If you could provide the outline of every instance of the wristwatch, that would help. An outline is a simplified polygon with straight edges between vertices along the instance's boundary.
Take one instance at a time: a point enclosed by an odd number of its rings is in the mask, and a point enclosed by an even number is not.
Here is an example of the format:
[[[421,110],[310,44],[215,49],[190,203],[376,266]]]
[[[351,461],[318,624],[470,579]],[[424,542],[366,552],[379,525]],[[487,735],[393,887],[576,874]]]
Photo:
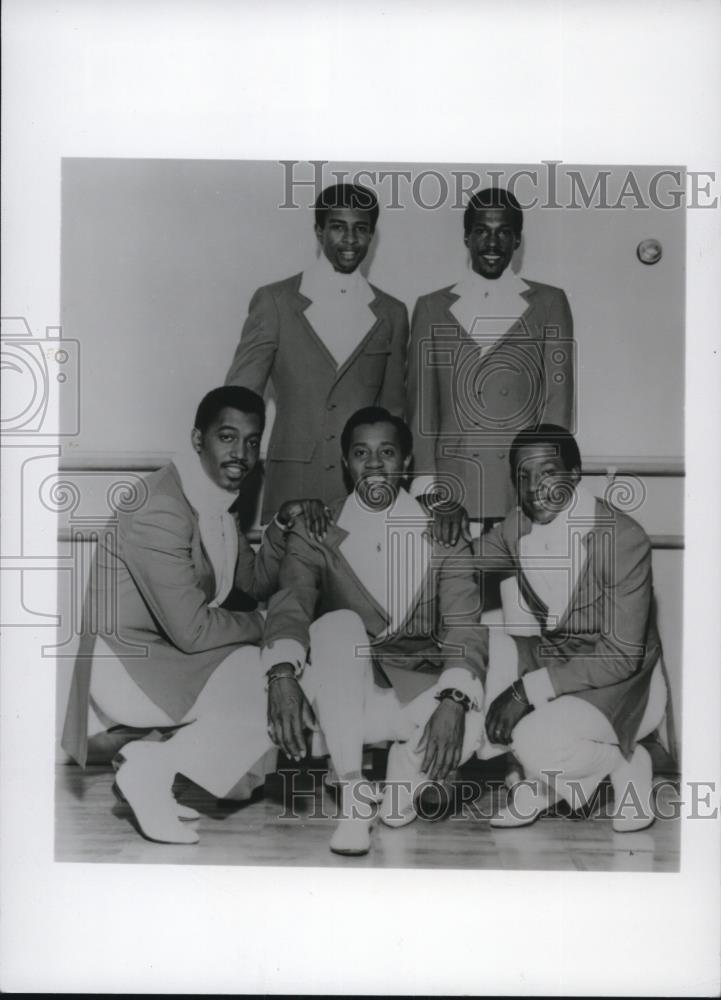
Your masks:
[[[448,699],[453,701],[462,706],[467,713],[470,709],[471,705],[471,700],[469,696],[458,689],[454,688],[444,688],[436,696],[436,700],[440,701]]]

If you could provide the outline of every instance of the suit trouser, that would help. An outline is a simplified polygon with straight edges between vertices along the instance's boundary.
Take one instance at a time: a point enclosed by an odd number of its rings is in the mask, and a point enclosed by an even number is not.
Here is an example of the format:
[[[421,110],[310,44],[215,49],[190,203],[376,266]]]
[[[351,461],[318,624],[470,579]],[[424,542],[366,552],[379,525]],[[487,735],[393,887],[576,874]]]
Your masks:
[[[411,750],[415,751],[426,724],[438,705],[435,695],[439,688],[438,682],[403,705],[392,688],[380,688],[375,684],[368,640],[361,618],[352,611],[338,611],[322,616],[310,629],[311,653],[302,682],[337,773],[342,777],[360,775],[363,745],[386,740],[408,742]],[[468,759],[481,744],[483,730],[482,712],[471,710],[466,714],[461,763]]]
[[[212,673],[195,702],[179,724],[144,693],[105,644],[101,642],[97,650],[99,654],[93,664],[90,694],[89,735],[116,725],[144,728],[182,726],[177,732],[160,745],[172,761],[173,770],[186,776],[218,797],[226,797],[247,774],[248,780],[239,788],[237,798],[246,797],[263,779],[266,769],[261,757],[273,748],[267,736],[264,704],[253,711],[243,703],[248,686],[259,686],[262,695],[264,680],[258,647],[247,646],[236,649]],[[243,746],[261,748],[239,771],[237,742],[242,734]]]
[[[374,684],[368,637],[359,616],[347,610],[324,615],[310,626],[310,658],[300,682],[339,776],[361,774],[363,744],[386,740],[417,742],[437,705],[435,685],[403,706],[392,689],[381,689]],[[162,745],[172,758],[174,769],[221,798],[273,746],[267,728],[267,702],[265,669],[258,648],[249,646],[234,651],[216,668],[185,718],[183,727]],[[467,715],[461,761],[468,759],[481,743],[483,715],[471,710]],[[167,725],[167,717],[142,694],[136,709],[143,708],[143,725]],[[101,704],[96,693],[101,687],[97,684],[93,693],[101,710],[117,720],[118,705]],[[126,709],[118,721],[131,725],[137,723]]]
[[[567,695],[548,702],[522,718],[513,731],[512,750],[529,777],[541,780],[548,784],[575,809],[588,802],[602,780],[617,769],[624,762],[613,727],[600,710],[581,698]],[[652,674],[648,703],[639,727],[637,741],[648,735],[661,723],[665,712],[667,692],[662,670],[659,663]]]

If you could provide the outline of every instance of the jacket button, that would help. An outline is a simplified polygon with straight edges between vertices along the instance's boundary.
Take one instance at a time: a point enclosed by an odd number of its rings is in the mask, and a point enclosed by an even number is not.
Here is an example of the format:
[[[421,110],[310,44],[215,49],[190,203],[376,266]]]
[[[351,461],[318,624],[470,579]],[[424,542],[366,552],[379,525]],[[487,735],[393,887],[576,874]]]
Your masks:
[[[503,451],[501,450],[497,452],[497,457],[501,459],[505,458],[507,454]]]
[[[327,410],[330,411],[334,410],[336,408],[336,404],[332,403],[331,403],[327,405]]]
[[[328,464],[330,465],[326,465],[326,471],[330,471],[334,469],[336,465],[332,464]]]
[[[329,441],[334,440],[335,438],[335,434],[329,434],[326,436],[326,440]]]

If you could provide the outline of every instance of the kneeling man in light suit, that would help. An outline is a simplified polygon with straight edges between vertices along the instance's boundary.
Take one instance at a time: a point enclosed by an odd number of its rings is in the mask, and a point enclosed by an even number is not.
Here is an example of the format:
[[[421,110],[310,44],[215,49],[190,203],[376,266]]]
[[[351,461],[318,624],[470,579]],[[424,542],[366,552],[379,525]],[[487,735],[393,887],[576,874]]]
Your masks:
[[[218,797],[227,797],[244,777],[257,785],[265,773],[263,748],[239,771],[235,749],[238,739],[257,744],[256,730],[265,739],[264,707],[254,717],[245,712],[243,675],[259,667],[263,617],[256,604],[274,592],[285,543],[284,529],[301,513],[314,531],[323,505],[309,501],[284,503],[265,533],[258,553],[253,552],[236,512],[241,489],[257,464],[265,417],[264,400],[247,388],[230,386],[211,390],[199,404],[191,436],[192,450],[176,455],[171,463],[145,479],[145,498],[135,511],[118,513],[118,539],[104,535],[91,574],[80,645],[68,706],[62,746],[84,767],[89,736],[121,726],[139,730],[166,729],[172,734],[161,743],[138,738],[122,747],[116,789],[130,804],[141,832],[151,840],[170,843],[196,843],[198,831],[180,820],[198,819],[200,814],[176,802],[171,791],[176,774],[181,773]]]
[[[344,426],[341,442],[343,462],[353,486],[352,494],[330,506],[332,522],[320,541],[298,520],[288,532],[286,550],[279,572],[279,590],[270,602],[265,631],[263,659],[267,669],[269,728],[275,742],[296,760],[305,755],[304,721],[310,708],[325,740],[341,785],[341,818],[330,845],[335,853],[362,854],[370,848],[371,820],[358,808],[363,744],[392,739],[385,795],[380,806],[380,818],[390,826],[401,826],[415,819],[414,795],[427,780],[442,780],[480,746],[483,729],[483,666],[488,635],[480,620],[479,584],[469,543],[461,538],[450,548],[432,540],[428,513],[401,486],[412,457],[412,437],[408,425],[382,408],[372,407],[355,412]]]
[[[492,649],[486,692],[489,706],[486,723],[488,740],[502,749],[511,749],[531,780],[517,784],[507,805],[490,820],[493,827],[513,827],[531,824],[560,796],[575,808],[588,802],[605,776],[610,776],[616,804],[614,829],[619,832],[639,830],[653,822],[651,759],[640,740],[651,733],[663,720],[667,696],[659,634],[655,623],[650,540],[637,521],[589,493],[581,483],[581,459],[574,437],[561,427],[548,424],[519,433],[510,448],[511,474],[518,493],[518,507],[478,542],[482,569],[499,572],[516,587],[515,624],[511,619],[510,602],[504,603],[507,626],[521,631],[523,615],[535,626],[531,634],[507,636]],[[505,672],[506,682],[499,685],[496,678]]]

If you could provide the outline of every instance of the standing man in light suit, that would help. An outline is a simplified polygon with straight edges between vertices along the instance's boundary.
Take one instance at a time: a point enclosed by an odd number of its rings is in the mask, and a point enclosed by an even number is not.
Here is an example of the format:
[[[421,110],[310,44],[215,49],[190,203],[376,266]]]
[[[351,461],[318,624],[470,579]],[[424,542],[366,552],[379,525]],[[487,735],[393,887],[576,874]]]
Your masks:
[[[400,416],[405,410],[405,377],[408,324],[406,308],[401,302],[367,282],[359,269],[370,248],[380,211],[375,193],[358,185],[340,184],[324,189],[315,203],[315,231],[321,254],[301,273],[259,289],[253,295],[241,338],[226,378],[226,384],[242,385],[262,394],[271,379],[275,390],[277,410],[266,463],[266,479],[262,519],[265,524],[285,500],[292,497],[319,497],[328,504],[345,490],[339,451],[340,434],[348,416],[363,406],[379,405]]]
[[[574,407],[573,324],[567,297],[562,289],[520,278],[509,266],[522,241],[523,213],[514,195],[500,188],[489,188],[473,194],[464,212],[464,241],[469,253],[469,270],[457,283],[419,298],[413,313],[408,376],[408,410],[415,443],[415,495],[431,494],[443,484],[476,524],[476,534],[504,516],[515,500],[508,469],[509,446],[520,429],[547,421],[572,430]],[[456,531],[465,518],[459,509]]]

